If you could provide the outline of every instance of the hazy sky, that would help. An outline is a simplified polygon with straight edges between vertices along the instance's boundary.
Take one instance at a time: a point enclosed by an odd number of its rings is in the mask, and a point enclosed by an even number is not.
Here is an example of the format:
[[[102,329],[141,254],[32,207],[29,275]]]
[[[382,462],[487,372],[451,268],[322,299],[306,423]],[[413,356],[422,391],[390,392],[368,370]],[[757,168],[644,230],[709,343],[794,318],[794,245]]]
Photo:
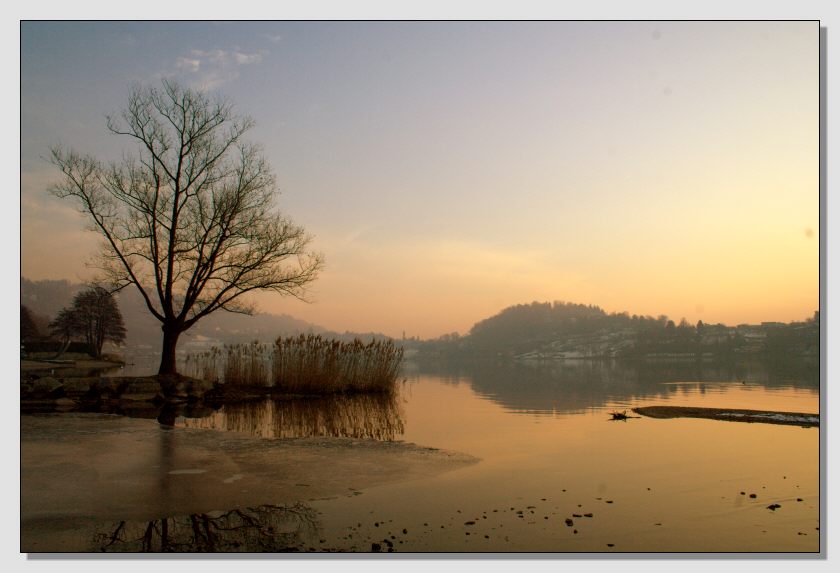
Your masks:
[[[105,131],[104,116],[123,107],[130,82],[156,82],[169,75],[191,85],[221,91],[258,122],[250,138],[262,144],[279,180],[283,210],[315,236],[313,246],[325,254],[327,266],[306,304],[272,295],[259,298],[261,310],[290,314],[333,329],[430,336],[459,331],[511,304],[545,299],[598,304],[607,310],[730,323],[803,319],[819,307],[818,28],[817,22],[613,23],[23,23],[21,33],[22,275],[28,278],[88,279],[93,273],[83,265],[97,247],[97,235],[84,232],[85,219],[45,190],[58,174],[45,159],[49,145],[59,142],[104,157],[114,157],[124,142]]]

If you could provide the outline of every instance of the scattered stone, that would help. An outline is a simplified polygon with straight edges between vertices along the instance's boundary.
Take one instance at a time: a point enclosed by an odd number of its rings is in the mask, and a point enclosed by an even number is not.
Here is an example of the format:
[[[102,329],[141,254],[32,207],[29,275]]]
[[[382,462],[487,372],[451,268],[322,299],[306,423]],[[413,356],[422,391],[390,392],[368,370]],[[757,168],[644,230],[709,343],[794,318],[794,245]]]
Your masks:
[[[403,534],[407,534],[408,533],[406,528],[405,528],[402,530]]]
[[[796,500],[797,502],[801,502],[804,500],[801,498],[797,498]]]
[[[606,503],[610,504],[614,503],[613,500],[607,500]]]
[[[565,520],[565,524],[570,527],[574,524],[573,520],[570,518],[566,518]]]
[[[576,529],[574,529],[573,532],[573,534],[578,534],[578,530]]]
[[[774,511],[782,506],[779,504],[772,504],[768,506],[767,505],[767,509]]]
[[[608,543],[607,546],[610,547],[614,547],[614,544],[610,543]]]
[[[375,527],[379,527],[379,522],[375,522],[374,525]]]
[[[474,525],[475,523],[475,521],[468,521],[463,524],[468,526],[470,525]]]
[[[583,514],[585,517],[589,517],[589,518],[593,517],[593,514],[591,513],[587,513]]]
[[[381,551],[382,547],[381,544],[377,543],[372,543],[371,546],[371,551],[376,552],[377,552]]]
[[[751,493],[749,496],[749,498],[753,499],[757,498],[757,495],[755,493]]]
[[[741,490],[740,495],[746,495],[744,491],[742,491]]]

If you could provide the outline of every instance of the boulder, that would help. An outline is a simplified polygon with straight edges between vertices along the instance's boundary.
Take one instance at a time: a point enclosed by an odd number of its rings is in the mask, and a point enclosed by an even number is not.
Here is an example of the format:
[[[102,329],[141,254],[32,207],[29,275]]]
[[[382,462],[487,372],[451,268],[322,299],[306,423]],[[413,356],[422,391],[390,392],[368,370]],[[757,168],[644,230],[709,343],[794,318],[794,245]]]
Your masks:
[[[63,384],[66,396],[75,397],[83,396],[91,392],[91,390],[99,386],[100,379],[97,377],[72,377],[63,379]]]
[[[126,385],[125,379],[117,377],[101,377],[96,384],[95,391],[103,397],[103,398],[114,397],[120,394]]]
[[[59,390],[63,387],[61,382],[53,377],[48,376],[46,377],[39,378],[32,382],[31,386],[32,390],[32,393],[39,395],[49,395],[60,394]]]
[[[128,379],[127,382],[121,390],[119,397],[119,401],[136,401],[151,402],[163,400],[164,394],[160,383],[155,377],[145,377]]]
[[[159,376],[160,383],[168,400],[194,400],[203,398],[206,393],[213,389],[213,383],[203,380],[177,375],[171,376]]]

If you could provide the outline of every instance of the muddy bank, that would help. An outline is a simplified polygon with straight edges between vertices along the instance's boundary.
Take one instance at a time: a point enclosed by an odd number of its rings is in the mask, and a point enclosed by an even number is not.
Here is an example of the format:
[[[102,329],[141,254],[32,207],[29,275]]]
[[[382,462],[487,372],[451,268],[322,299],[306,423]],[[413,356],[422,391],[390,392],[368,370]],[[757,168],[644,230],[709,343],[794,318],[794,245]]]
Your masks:
[[[819,427],[819,415],[815,414],[768,411],[737,409],[709,408],[666,406],[650,406],[646,407],[633,408],[634,412],[649,417],[662,419],[684,417],[753,423],[762,423],[800,426],[805,427]]]
[[[91,551],[91,534],[109,523],[150,521],[177,515],[201,514],[274,504],[289,504],[333,497],[360,495],[365,488],[407,480],[429,477],[475,463],[478,459],[459,453],[428,448],[406,443],[342,438],[316,438],[271,440],[241,437],[209,430],[167,428],[152,421],[97,414],[52,414],[21,416],[21,551]]]

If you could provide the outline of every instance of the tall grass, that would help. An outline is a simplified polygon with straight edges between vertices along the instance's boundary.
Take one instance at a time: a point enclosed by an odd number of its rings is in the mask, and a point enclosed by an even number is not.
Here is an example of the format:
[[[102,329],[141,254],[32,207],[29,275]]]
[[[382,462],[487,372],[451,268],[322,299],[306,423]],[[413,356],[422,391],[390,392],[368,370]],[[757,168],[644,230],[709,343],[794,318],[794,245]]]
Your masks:
[[[404,351],[391,341],[375,340],[366,344],[357,339],[351,342],[328,340],[318,335],[301,335],[296,337],[278,338],[272,346],[256,343],[224,346],[224,352],[217,349],[187,357],[186,371],[193,376],[233,385],[272,386],[282,391],[297,394],[319,394],[349,392],[391,392],[395,390]]]

